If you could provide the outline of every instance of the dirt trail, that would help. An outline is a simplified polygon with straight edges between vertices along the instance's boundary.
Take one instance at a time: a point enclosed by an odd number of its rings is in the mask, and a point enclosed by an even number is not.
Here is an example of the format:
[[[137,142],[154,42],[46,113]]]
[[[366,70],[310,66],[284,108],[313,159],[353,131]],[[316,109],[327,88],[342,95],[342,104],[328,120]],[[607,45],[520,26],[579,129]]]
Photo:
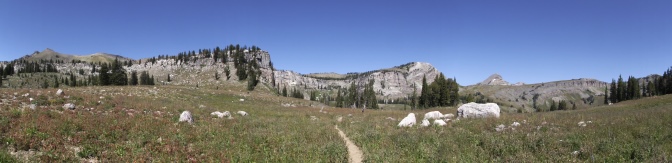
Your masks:
[[[337,125],[335,125],[335,129],[338,130],[339,135],[342,137],[346,144],[348,150],[349,156],[349,161],[352,163],[361,163],[363,159],[363,152],[353,143],[350,140],[345,134],[342,130],[339,129]]]

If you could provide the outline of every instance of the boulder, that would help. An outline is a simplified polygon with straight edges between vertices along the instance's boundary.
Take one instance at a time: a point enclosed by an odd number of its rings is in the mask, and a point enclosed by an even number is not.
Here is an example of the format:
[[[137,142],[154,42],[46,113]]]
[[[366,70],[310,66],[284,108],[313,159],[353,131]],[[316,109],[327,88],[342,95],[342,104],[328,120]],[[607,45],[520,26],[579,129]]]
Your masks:
[[[434,125],[443,126],[447,125],[445,121],[440,119],[436,119],[433,123]]]
[[[464,104],[459,107],[457,111],[457,116],[463,118],[481,118],[494,117],[499,118],[500,114],[500,109],[498,105],[494,103],[479,104],[472,102],[470,103]]]
[[[400,123],[397,125],[400,127],[412,127],[416,122],[415,114],[413,113],[409,113],[406,117],[402,119]]]
[[[242,116],[246,116],[249,114],[247,112],[243,111],[239,111],[236,113]]]
[[[433,111],[429,112],[424,115],[424,119],[426,120],[431,119],[441,119],[443,116],[443,114],[438,111]]]
[[[425,119],[423,119],[421,125],[421,126],[426,127],[430,125],[430,124],[429,120]]]
[[[192,122],[193,124],[193,120],[192,115],[189,111],[184,111],[180,114],[179,121],[180,122],[187,122],[191,124]]]
[[[449,114],[444,114],[444,116],[443,117],[447,119],[451,119],[455,117],[455,115],[451,113],[447,113]]]
[[[58,89],[56,93],[57,96],[60,96],[64,94],[64,91],[62,89]]]
[[[63,105],[63,109],[67,109],[74,110],[75,109],[75,105],[71,103],[67,103]]]
[[[212,112],[211,115],[216,116],[219,118],[222,118],[227,116],[222,112],[216,111],[214,112]],[[230,114],[229,115],[230,117]]]

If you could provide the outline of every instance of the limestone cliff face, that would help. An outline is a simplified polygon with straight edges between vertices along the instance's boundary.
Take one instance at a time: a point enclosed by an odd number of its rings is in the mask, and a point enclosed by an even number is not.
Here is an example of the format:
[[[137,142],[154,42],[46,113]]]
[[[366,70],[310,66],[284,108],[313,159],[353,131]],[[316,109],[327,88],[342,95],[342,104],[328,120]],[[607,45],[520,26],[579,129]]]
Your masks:
[[[390,99],[410,96],[415,88],[418,93],[421,89],[423,76],[426,76],[428,84],[433,82],[435,78],[440,72],[429,63],[417,62],[412,62],[407,64],[402,65],[392,68],[384,69],[362,73],[339,75],[329,75],[337,77],[326,77],[314,75],[305,75],[290,71],[284,70],[278,71],[274,71],[275,83],[280,88],[286,87],[291,88],[318,89],[347,88],[353,82],[362,89],[365,84],[371,80],[375,81],[373,86],[378,97]]]
[[[413,62],[394,67],[360,73],[338,74],[333,73],[311,74],[302,74],[286,70],[275,70],[272,64],[270,53],[262,50],[254,51],[243,50],[246,63],[257,63],[260,74],[257,79],[266,86],[280,89],[284,87],[300,90],[307,98],[310,91],[317,90],[323,91],[349,87],[353,81],[361,92],[370,79],[374,81],[374,90],[379,99],[393,99],[410,96],[414,90],[418,93],[421,91],[423,75],[427,78],[428,83],[433,82],[439,71],[429,63]],[[227,55],[226,62],[222,62],[221,58],[217,60],[206,55],[196,54],[183,61],[173,57],[134,60],[123,58],[123,61],[133,62],[131,66],[124,65],[123,67],[129,75],[134,71],[139,74],[145,71],[154,77],[156,84],[198,86],[227,86],[223,83],[240,83],[234,64],[233,51]],[[86,79],[99,75],[93,68],[101,68],[86,62],[80,63],[69,63],[65,59],[66,63],[54,63],[61,74],[73,74],[79,79]],[[20,59],[35,60],[50,58],[63,58],[67,56],[71,58],[86,58],[86,56],[66,55],[54,52],[50,49]],[[15,65],[17,70],[25,65]],[[225,71],[228,67],[229,73],[228,78]],[[88,56],[97,56],[100,54],[93,54]],[[115,56],[110,54],[112,61]]]

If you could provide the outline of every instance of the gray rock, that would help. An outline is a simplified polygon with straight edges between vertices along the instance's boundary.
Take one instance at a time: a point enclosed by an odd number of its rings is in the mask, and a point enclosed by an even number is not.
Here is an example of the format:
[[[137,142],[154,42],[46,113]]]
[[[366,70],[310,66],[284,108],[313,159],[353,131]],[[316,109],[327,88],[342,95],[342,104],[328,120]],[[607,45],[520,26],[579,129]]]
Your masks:
[[[56,93],[57,96],[60,96],[64,94],[64,91],[62,89],[58,89]]]
[[[187,122],[191,124],[194,122],[193,117],[192,119],[192,114],[188,111],[184,111],[180,114],[179,121],[180,122]]]
[[[74,110],[76,108],[74,104],[70,103],[67,103],[63,105],[63,109],[67,109]]]
[[[472,102],[470,103],[464,104],[458,108],[457,113],[458,117],[463,118],[481,118],[494,117],[499,118],[500,114],[500,109],[498,105],[494,103],[479,104]]]
[[[415,114],[413,113],[409,113],[406,117],[402,119],[400,123],[397,125],[400,127],[412,127],[416,122]]]

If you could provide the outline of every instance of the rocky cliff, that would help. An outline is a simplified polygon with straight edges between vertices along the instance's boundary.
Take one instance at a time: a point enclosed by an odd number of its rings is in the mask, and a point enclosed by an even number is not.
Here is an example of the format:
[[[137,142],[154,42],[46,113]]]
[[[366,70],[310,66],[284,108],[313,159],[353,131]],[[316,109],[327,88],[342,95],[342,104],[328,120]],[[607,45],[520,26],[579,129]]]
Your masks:
[[[374,89],[378,97],[383,97],[388,99],[392,99],[409,96],[413,91],[415,86],[418,93],[421,89],[423,76],[427,77],[427,82],[431,83],[440,72],[429,63],[417,62],[412,62],[406,64],[387,69],[383,69],[361,73],[341,74],[334,74],[324,75],[314,74],[304,75],[291,71],[281,70],[283,71],[274,71],[275,83],[280,88],[284,87],[293,88],[322,89],[345,88],[349,87],[352,82],[361,87],[370,80],[374,80]]]
[[[570,107],[574,104],[581,108],[603,104],[604,95],[604,91],[608,84],[599,80],[584,78],[579,79],[566,80],[543,83],[519,85],[478,85],[468,86],[461,90],[461,95],[476,95],[485,98],[484,101],[495,102],[505,107],[505,110],[514,111],[533,111],[533,105],[536,97],[537,104],[542,110],[549,108],[551,101],[559,102],[563,100],[569,102]]]
[[[270,55],[267,51],[259,50],[254,51],[244,50],[244,63],[256,63],[258,72],[260,72],[258,80],[269,89],[276,88],[299,89],[307,98],[310,91],[317,90],[333,90],[337,88],[348,88],[353,81],[362,90],[364,85],[370,80],[374,81],[374,89],[379,99],[394,99],[409,96],[413,91],[415,86],[418,93],[421,89],[423,75],[430,84],[440,72],[429,63],[413,62],[394,67],[359,73],[340,74],[332,73],[302,74],[287,70],[277,70],[273,67]],[[239,79],[236,75],[236,68],[234,64],[233,51],[227,52],[226,63],[222,62],[221,58],[217,60],[205,54],[195,54],[184,61],[173,57],[149,58],[137,60],[132,60],[118,56],[100,53],[82,56],[61,54],[47,48],[44,52],[39,52],[17,59],[32,62],[37,62],[41,60],[60,59],[66,63],[54,63],[61,74],[73,74],[79,79],[86,79],[99,74],[93,71],[94,67],[90,62],[106,60],[112,60],[116,57],[120,57],[124,61],[129,61],[133,63],[129,66],[123,66],[129,75],[134,71],[139,73],[146,71],[154,77],[156,84],[199,86],[222,86],[226,83],[240,83]],[[81,63],[69,63],[73,59],[88,59]],[[17,70],[26,65],[20,64],[14,64]],[[24,84],[28,87],[36,86],[40,84]],[[225,71],[228,67],[229,71],[228,79]]]

